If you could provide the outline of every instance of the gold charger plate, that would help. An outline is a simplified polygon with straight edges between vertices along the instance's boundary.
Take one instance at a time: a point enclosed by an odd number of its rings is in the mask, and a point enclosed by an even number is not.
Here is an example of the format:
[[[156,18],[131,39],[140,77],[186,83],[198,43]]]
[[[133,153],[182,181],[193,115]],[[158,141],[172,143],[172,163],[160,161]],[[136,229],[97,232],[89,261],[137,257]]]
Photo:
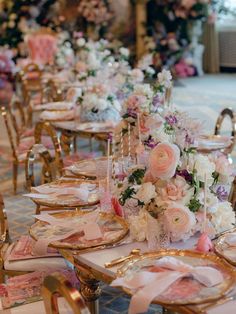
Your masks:
[[[236,247],[230,246],[227,244],[225,240],[228,234],[235,233],[236,236],[236,227],[235,229],[226,233],[225,233],[216,240],[214,244],[216,254],[225,259],[231,264],[235,266],[236,266]]]
[[[124,219],[120,217],[113,214],[106,213],[100,212],[98,218],[97,222],[101,229],[103,234],[103,238],[94,240],[84,241],[81,234],[74,235],[64,240],[50,242],[49,246],[56,248],[65,249],[84,250],[101,246],[108,246],[117,242],[123,239],[127,234],[129,230],[128,225]],[[61,234],[68,232],[68,228],[57,226],[53,227],[47,223],[42,221],[38,221],[32,225],[29,231],[32,238],[36,240],[40,239],[41,237],[45,238],[49,238],[56,235]],[[78,221],[78,224],[82,224],[86,219],[86,214],[91,213],[91,211],[64,211],[66,212],[52,214],[54,218],[63,219],[63,222],[68,221],[73,223]]]
[[[68,167],[68,170],[72,173],[77,176],[81,176],[86,177],[92,179],[96,179],[96,161],[107,161],[107,157],[101,157],[99,158],[92,159],[86,160],[82,160],[75,163],[71,166]]]
[[[206,287],[191,278],[189,279],[183,278],[173,284],[163,293],[154,299],[153,302],[162,305],[177,305],[198,304],[211,302],[222,297],[235,285],[236,273],[233,267],[229,265],[226,261],[215,255],[211,254],[205,254],[198,252],[186,250],[161,250],[157,252],[144,253],[139,257],[134,257],[120,268],[118,269],[117,274],[119,277],[130,276],[132,272],[136,272],[144,268],[147,268],[152,266],[156,260],[166,256],[171,256],[193,266],[210,266],[220,270],[224,277],[224,281],[218,285],[213,287]],[[122,289],[128,294],[132,295],[132,290],[123,287]]]
[[[54,198],[50,198],[50,194],[46,193],[39,193],[36,189],[40,187],[32,188],[31,191],[33,193],[45,194],[49,196],[47,199],[43,199],[31,197],[32,200],[37,204],[41,206],[56,207],[80,207],[91,206],[95,205],[99,203],[98,182],[96,181],[90,182],[90,181],[75,179],[69,179],[65,180],[61,179],[60,180],[48,183],[40,186],[41,187],[48,187],[48,189],[61,187],[63,188],[74,187],[72,188],[80,187],[85,184],[91,186],[91,191],[89,194],[88,201],[86,202],[81,200],[73,195],[69,195],[63,194]]]

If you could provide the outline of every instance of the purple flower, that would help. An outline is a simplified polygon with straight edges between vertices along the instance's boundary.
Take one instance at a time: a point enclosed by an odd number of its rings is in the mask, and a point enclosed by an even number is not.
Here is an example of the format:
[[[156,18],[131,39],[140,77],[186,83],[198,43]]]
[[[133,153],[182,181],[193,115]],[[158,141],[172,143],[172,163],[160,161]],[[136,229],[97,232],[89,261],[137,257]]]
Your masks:
[[[219,200],[219,201],[224,202],[222,201],[227,201],[228,197],[228,193],[227,192],[223,186],[219,186],[216,191],[216,195]]]
[[[118,100],[124,100],[126,96],[124,92],[121,90],[119,90],[116,92],[116,96]]]
[[[136,111],[132,110],[134,109],[128,108],[127,111],[128,116],[129,116],[135,119],[137,118],[137,114]]]
[[[177,118],[173,115],[168,115],[170,116],[166,116],[165,119],[168,124],[172,126],[177,123]]]
[[[192,182],[193,177],[192,174],[191,174],[185,169],[183,170],[178,170],[176,171],[176,175],[178,175],[182,177],[188,182],[191,184]]]
[[[161,99],[159,95],[157,93],[153,98],[153,102],[152,103],[154,107],[159,107],[162,103],[161,104]]]
[[[159,143],[155,143],[154,139],[153,139],[150,135],[148,139],[144,141],[144,145],[145,145],[150,148],[152,149]]]

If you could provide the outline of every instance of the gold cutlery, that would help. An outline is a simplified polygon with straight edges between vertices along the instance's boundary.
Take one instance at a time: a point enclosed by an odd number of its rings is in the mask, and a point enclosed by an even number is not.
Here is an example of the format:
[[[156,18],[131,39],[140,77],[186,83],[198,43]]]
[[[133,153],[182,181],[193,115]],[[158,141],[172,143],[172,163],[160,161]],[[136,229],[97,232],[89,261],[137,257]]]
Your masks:
[[[114,266],[124,262],[135,256],[140,256],[141,252],[141,250],[139,249],[133,249],[128,256],[122,256],[119,258],[113,260],[104,264],[105,268],[110,268]]]

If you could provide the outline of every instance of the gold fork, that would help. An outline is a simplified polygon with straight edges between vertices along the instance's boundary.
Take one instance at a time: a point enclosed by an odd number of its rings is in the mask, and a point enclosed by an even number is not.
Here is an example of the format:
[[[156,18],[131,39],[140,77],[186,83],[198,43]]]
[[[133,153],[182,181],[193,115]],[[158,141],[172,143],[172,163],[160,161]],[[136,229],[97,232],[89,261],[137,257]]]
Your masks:
[[[114,266],[122,263],[131,258],[135,256],[140,256],[141,252],[141,250],[139,249],[133,249],[128,256],[122,256],[119,258],[113,260],[104,264],[105,268],[110,268]]]

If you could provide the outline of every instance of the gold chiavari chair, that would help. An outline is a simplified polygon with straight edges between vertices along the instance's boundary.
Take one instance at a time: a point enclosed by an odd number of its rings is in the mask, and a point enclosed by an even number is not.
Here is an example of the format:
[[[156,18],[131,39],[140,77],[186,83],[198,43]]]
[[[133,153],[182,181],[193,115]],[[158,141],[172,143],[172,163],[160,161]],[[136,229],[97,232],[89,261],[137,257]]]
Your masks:
[[[63,99],[63,95],[62,91],[56,84],[53,80],[49,80],[47,84],[44,88],[43,93],[44,100],[48,102],[55,102],[62,101]]]
[[[215,129],[215,130],[214,134],[219,136],[222,125],[223,122],[226,117],[229,117],[231,121],[231,125],[232,129],[231,130],[232,144],[228,147],[225,149],[224,153],[229,154],[232,152],[236,143],[236,113],[230,108],[226,108],[222,110],[216,122]]]
[[[56,168],[60,176],[64,175],[63,174],[63,170],[64,166],[62,156],[62,152],[60,143],[58,139],[57,134],[55,130],[49,122],[38,122],[35,127],[35,131],[34,133],[35,139],[35,143],[38,144],[42,144],[42,137],[45,133],[50,137],[53,144],[54,152],[53,150],[53,155],[55,162]]]
[[[0,193],[0,227],[1,225],[0,235],[0,283],[4,282],[6,276],[10,277],[20,275],[34,271],[41,270],[47,268],[52,269],[65,269],[67,266],[65,260],[61,256],[55,257],[42,257],[31,259],[11,261],[10,262],[9,257],[11,252],[20,241],[22,241],[21,238],[15,242],[11,242],[9,234],[8,222],[3,199],[2,195]]]
[[[46,277],[43,284],[42,291],[43,298],[46,311],[46,314],[59,314],[60,310],[60,306],[58,304],[58,295],[64,298],[70,306],[74,314],[88,314],[90,313],[81,295],[77,289],[73,287],[69,281],[65,279],[62,275],[58,273],[54,273],[54,274]]]
[[[48,183],[52,181],[55,179],[55,175],[56,169],[54,169],[54,160],[50,154],[47,148],[42,144],[34,144],[28,152],[26,157],[25,166],[26,186],[29,191],[33,186],[39,185],[39,181],[35,182],[35,173],[34,168],[35,162],[41,160],[42,162],[42,170],[40,174],[40,175],[42,179],[42,183]]]
[[[22,164],[25,162],[27,153],[28,151],[34,143],[34,129],[27,129],[24,124],[24,117],[23,112],[19,113],[20,120],[18,119],[16,110],[13,110],[13,106],[14,105],[10,104],[8,112],[5,107],[1,107],[1,113],[7,131],[11,149],[12,153],[13,177],[13,183],[14,193],[16,193],[17,189],[18,169],[20,164]],[[42,142],[48,149],[52,148],[52,143],[49,137],[43,135]],[[21,105],[18,101],[13,104],[16,105],[17,103],[17,108],[21,108]],[[23,121],[23,123],[19,124],[19,120]],[[14,129],[15,135],[13,132]]]

